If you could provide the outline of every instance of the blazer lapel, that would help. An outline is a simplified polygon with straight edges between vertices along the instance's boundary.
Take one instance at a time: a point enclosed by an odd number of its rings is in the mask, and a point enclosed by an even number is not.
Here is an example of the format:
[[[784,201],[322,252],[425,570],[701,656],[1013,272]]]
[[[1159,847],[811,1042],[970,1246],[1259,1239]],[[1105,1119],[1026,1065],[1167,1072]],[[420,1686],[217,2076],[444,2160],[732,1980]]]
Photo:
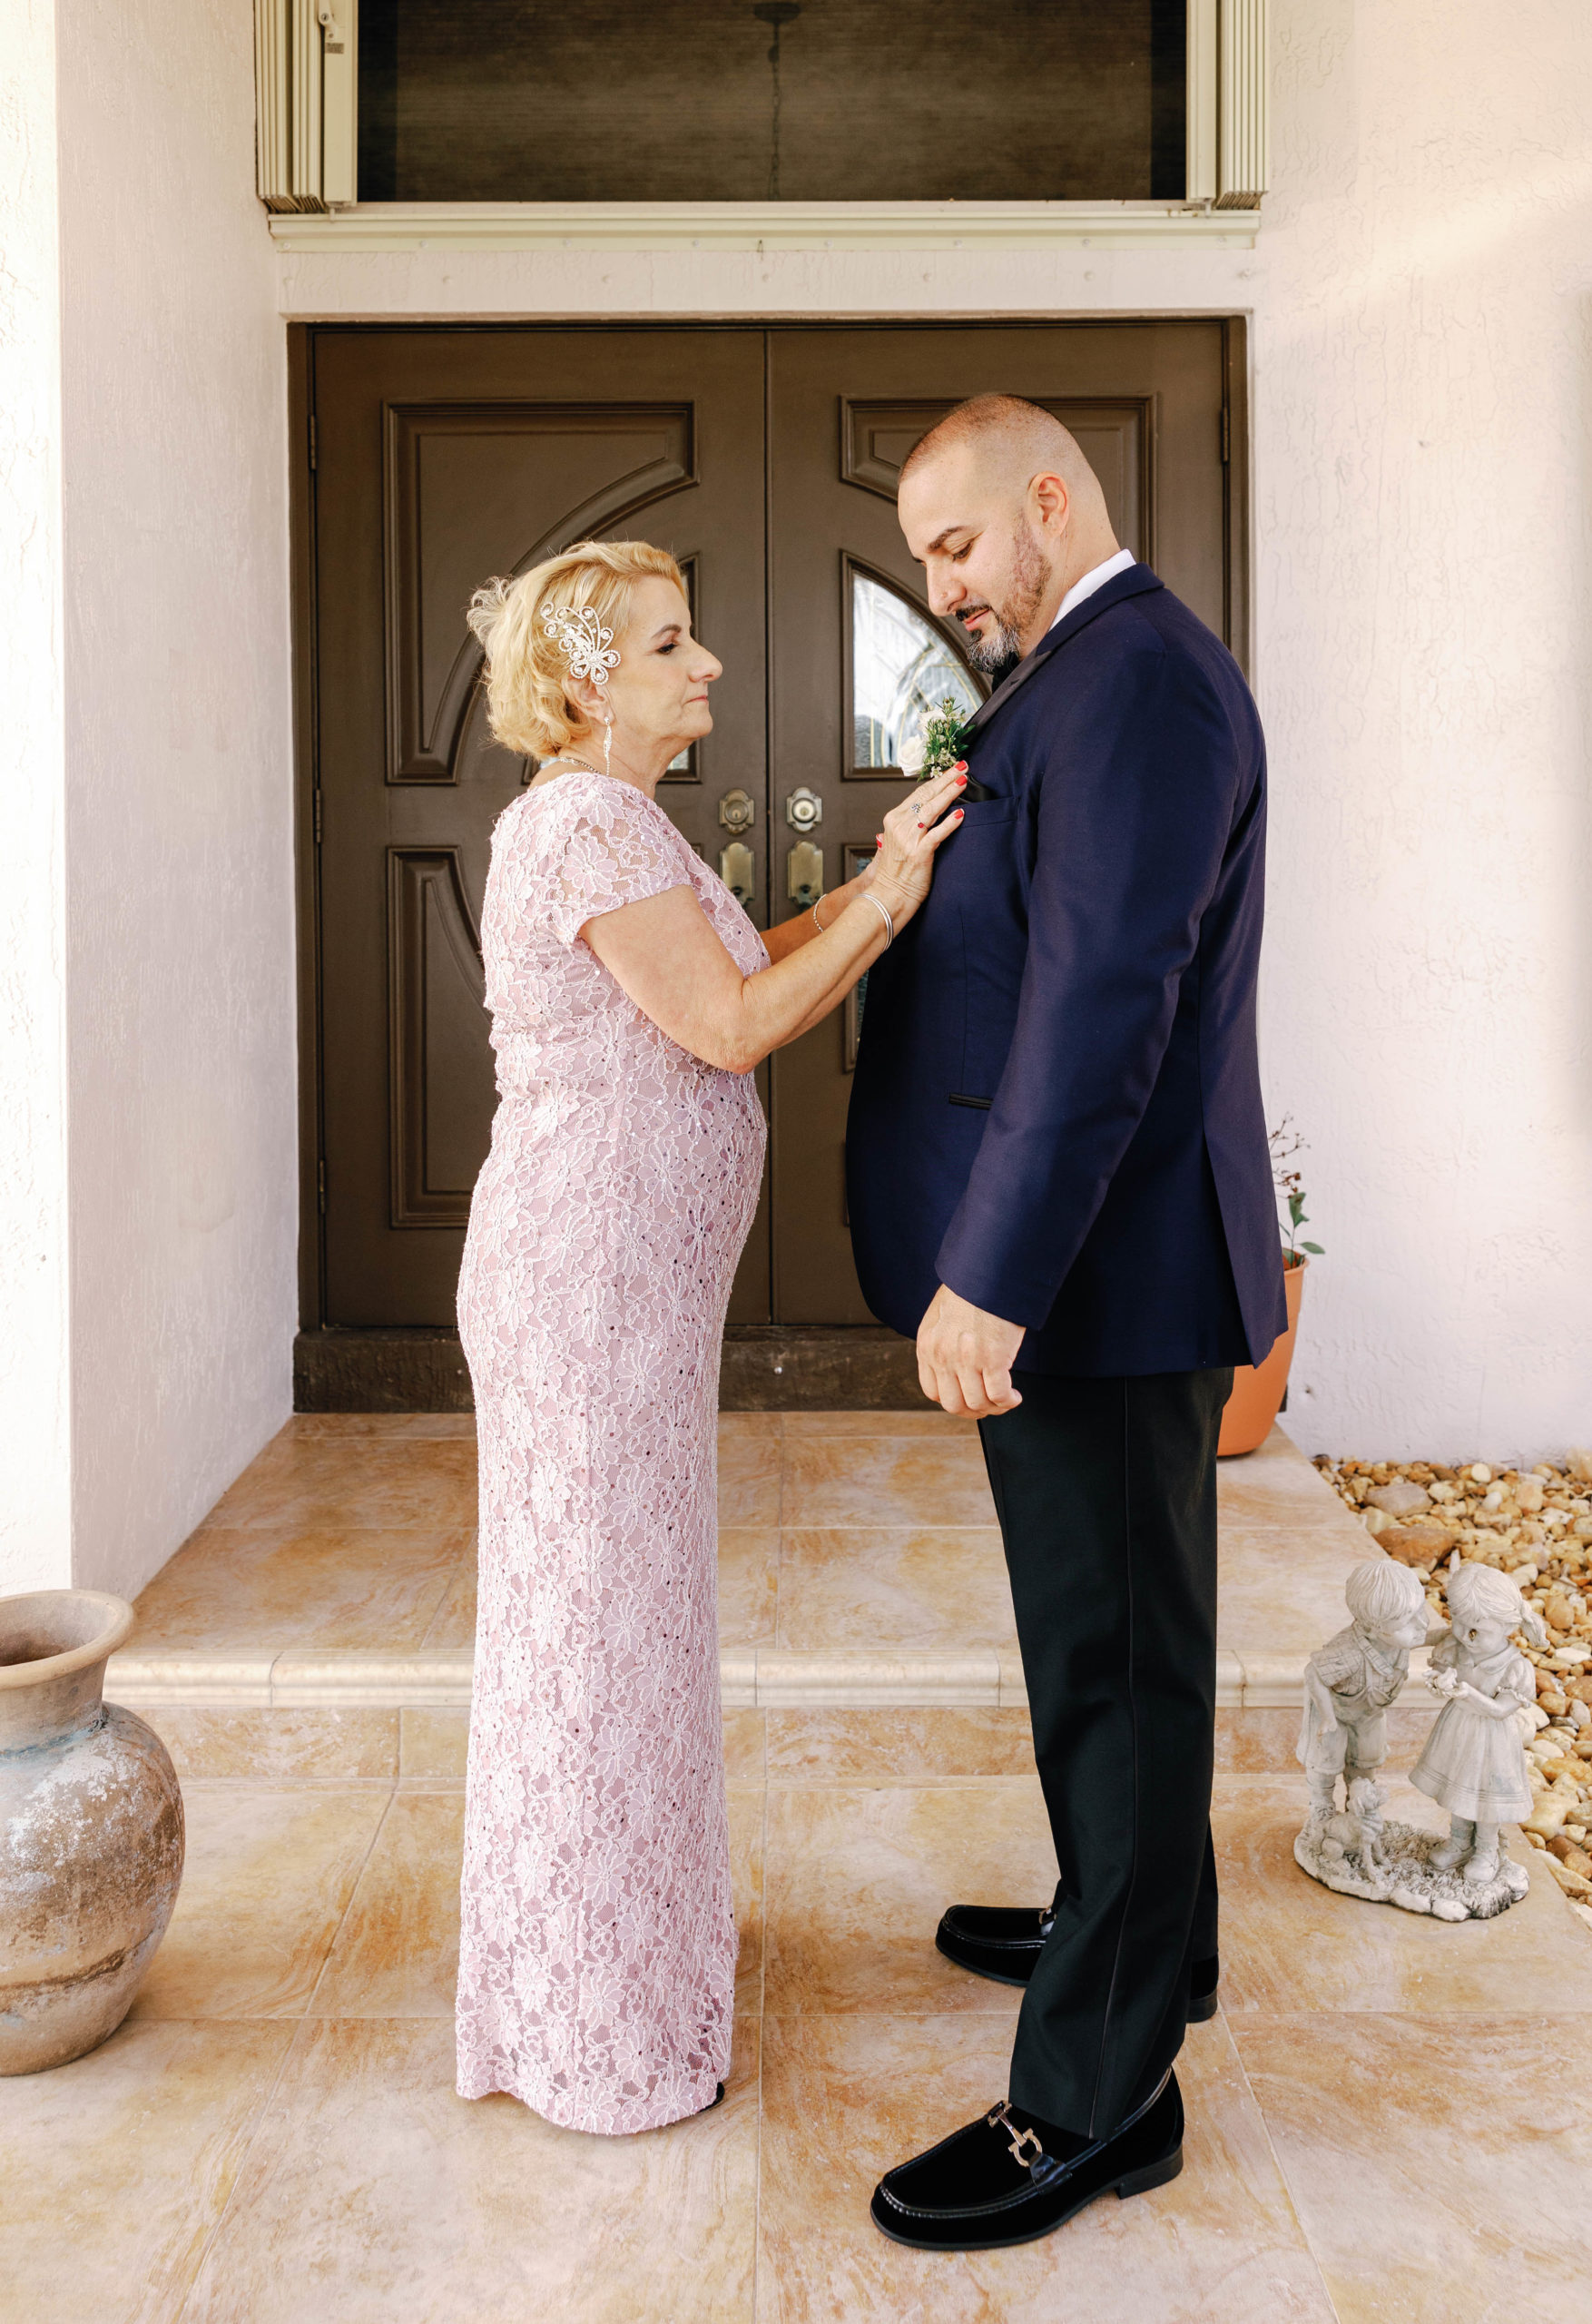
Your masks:
[[[1147,566],[1136,564],[1115,576],[1072,610],[1063,621],[1056,625],[983,703],[964,729],[966,735],[977,734],[1052,655],[1112,605],[1135,595],[1157,589],[1165,586]]]

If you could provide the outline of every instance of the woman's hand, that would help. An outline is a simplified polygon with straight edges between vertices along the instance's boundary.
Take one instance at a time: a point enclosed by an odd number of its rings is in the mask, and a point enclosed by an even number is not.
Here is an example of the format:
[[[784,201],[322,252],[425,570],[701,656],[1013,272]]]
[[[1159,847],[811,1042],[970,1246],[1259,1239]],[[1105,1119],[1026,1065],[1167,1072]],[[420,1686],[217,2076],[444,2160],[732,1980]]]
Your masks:
[[[919,787],[913,796],[886,814],[880,850],[868,881],[868,890],[888,907],[898,925],[909,918],[929,893],[936,852],[958,826],[963,816],[958,802],[967,782],[966,767],[959,763],[941,776]]]

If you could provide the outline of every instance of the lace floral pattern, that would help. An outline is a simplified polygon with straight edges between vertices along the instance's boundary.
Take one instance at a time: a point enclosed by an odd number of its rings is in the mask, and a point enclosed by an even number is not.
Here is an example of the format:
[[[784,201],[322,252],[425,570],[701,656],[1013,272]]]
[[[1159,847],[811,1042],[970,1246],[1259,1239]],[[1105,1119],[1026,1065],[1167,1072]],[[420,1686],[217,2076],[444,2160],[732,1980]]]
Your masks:
[[[480,1594],[469,1756],[457,2011],[458,2091],[467,2097],[508,2091],[560,2125],[608,2133],[635,2132],[687,2116],[710,2102],[729,2064],[736,1941],[731,1903],[716,1636],[716,1423],[720,1344],[732,1275],[757,1204],[765,1129],[752,1079],[705,1066],[651,1024],[577,937],[587,919],[687,883],[744,974],[768,960],[752,924],[651,800],[614,778],[575,773],[522,796],[496,824],[482,923],[500,1100],[489,1154],[475,1192],[458,1295],[460,1332],[475,1385],[480,1462]]]

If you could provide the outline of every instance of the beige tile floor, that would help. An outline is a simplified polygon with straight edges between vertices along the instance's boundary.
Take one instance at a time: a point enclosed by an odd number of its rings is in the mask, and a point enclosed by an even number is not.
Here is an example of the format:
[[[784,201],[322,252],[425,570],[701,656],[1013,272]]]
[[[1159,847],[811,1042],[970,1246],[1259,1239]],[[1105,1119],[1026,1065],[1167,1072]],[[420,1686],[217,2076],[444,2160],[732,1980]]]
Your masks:
[[[885,2243],[865,2215],[878,2172],[1002,2093],[1017,1996],[958,1974],[932,1950],[934,1920],[952,1895],[1022,1902],[1046,1891],[1055,1871],[1020,1710],[868,1708],[727,1714],[735,1887],[742,1944],[734,2066],[725,2104],[695,2122],[626,2142],[558,2132],[506,2098],[464,2103],[451,2090],[462,1715],[405,1709],[398,1755],[379,1713],[349,1712],[331,1756],[294,1711],[183,1713],[190,1858],[174,1922],[129,2020],[99,2052],[52,2074],[0,2083],[0,2316],[6,2324],[297,2324],[326,2319],[430,2324],[544,2318],[619,2324],[808,2324],[808,2319],[1207,2324],[1417,2324],[1587,2317],[1584,2230],[1592,2136],[1574,2064],[1592,2044],[1592,1937],[1546,1880],[1499,1923],[1458,1930],[1325,1895],[1292,1865],[1299,1784],[1286,1773],[1221,1775],[1214,1813],[1225,1901],[1223,2012],[1191,2034],[1180,2066],[1191,2118],[1183,2177],[1145,2199],[1099,2203],[1056,2237],[1017,2251],[937,2260]],[[471,1448],[467,1423],[296,1423],[272,1444],[143,1596],[142,1640],[170,1647],[468,1643]],[[732,1419],[724,1433],[724,1614],[753,1643],[1004,1641],[1010,1618],[974,1442],[928,1415]],[[1348,1539],[1307,1470],[1281,1447],[1223,1474],[1224,1631],[1250,1642],[1333,1628]],[[1435,1813],[1404,1790],[1395,1812]]]

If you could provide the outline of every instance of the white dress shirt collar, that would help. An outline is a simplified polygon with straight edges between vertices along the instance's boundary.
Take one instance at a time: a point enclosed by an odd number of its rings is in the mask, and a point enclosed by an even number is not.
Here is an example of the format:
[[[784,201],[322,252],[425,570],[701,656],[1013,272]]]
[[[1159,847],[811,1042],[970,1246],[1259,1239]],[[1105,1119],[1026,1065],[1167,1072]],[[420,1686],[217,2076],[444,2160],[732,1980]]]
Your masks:
[[[1094,568],[1072,585],[1065,596],[1049,628],[1054,627],[1074,609],[1116,575],[1128,569],[1138,561],[1131,551],[1120,548],[1115,555]]]

